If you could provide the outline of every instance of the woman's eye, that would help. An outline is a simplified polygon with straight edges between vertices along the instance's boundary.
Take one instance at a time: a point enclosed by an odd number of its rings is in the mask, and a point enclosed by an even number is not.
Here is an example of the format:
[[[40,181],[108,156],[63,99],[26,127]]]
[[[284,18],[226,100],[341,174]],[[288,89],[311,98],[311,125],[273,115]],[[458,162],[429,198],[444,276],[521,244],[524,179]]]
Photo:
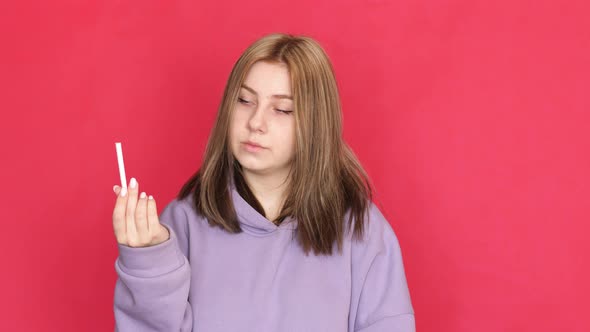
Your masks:
[[[276,110],[281,113],[288,114],[292,113],[292,111],[277,109]]]
[[[247,104],[250,102],[242,98],[238,97],[238,100],[240,103]]]

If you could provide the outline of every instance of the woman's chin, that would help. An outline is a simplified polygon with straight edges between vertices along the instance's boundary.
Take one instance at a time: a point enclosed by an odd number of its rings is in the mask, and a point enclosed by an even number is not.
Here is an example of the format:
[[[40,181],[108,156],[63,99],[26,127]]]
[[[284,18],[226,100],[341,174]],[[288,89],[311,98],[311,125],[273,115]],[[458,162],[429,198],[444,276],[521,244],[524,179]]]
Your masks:
[[[258,161],[252,160],[247,160],[251,158],[241,158],[241,160],[238,160],[239,164],[240,164],[243,171],[246,172],[258,174],[264,174],[269,168]]]

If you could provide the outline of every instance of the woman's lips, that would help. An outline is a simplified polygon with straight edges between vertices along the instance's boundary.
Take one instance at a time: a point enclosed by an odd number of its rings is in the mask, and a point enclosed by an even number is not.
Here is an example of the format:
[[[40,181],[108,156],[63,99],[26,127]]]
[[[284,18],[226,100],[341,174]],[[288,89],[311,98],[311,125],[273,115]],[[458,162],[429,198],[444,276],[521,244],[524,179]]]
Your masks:
[[[256,143],[251,142],[247,141],[242,143],[247,151],[254,152],[260,151],[260,150],[264,149],[264,148]]]
[[[262,147],[261,145],[255,142],[250,141],[246,141],[243,143],[254,146]]]

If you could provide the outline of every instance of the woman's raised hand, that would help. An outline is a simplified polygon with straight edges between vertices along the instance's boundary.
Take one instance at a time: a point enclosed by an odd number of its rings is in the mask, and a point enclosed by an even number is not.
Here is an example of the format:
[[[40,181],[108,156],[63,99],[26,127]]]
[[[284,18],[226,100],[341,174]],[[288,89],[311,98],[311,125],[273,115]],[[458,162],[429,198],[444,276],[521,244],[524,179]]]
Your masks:
[[[155,201],[151,195],[148,197],[145,192],[139,193],[138,183],[135,178],[131,178],[128,188],[122,188],[116,185],[112,188],[117,195],[116,202],[113,213],[113,223],[115,235],[118,243],[132,247],[145,247],[159,244],[169,239],[169,232],[167,228],[160,224]]]

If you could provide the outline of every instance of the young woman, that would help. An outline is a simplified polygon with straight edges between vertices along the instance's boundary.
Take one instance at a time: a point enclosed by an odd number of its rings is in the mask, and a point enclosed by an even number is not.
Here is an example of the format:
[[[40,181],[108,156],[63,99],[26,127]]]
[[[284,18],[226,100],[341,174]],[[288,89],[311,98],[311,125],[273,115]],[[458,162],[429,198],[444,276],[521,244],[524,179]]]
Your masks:
[[[208,143],[202,165],[158,217],[155,200],[139,190],[138,182],[132,178],[128,189],[113,187],[117,196],[112,220],[120,253],[114,266],[119,277],[115,288],[114,307],[117,331],[415,331],[414,317],[399,245],[392,228],[371,200],[371,188],[365,172],[342,138],[341,111],[337,86],[330,61],[320,45],[313,38],[272,33],[256,41],[241,56],[231,72]]]

